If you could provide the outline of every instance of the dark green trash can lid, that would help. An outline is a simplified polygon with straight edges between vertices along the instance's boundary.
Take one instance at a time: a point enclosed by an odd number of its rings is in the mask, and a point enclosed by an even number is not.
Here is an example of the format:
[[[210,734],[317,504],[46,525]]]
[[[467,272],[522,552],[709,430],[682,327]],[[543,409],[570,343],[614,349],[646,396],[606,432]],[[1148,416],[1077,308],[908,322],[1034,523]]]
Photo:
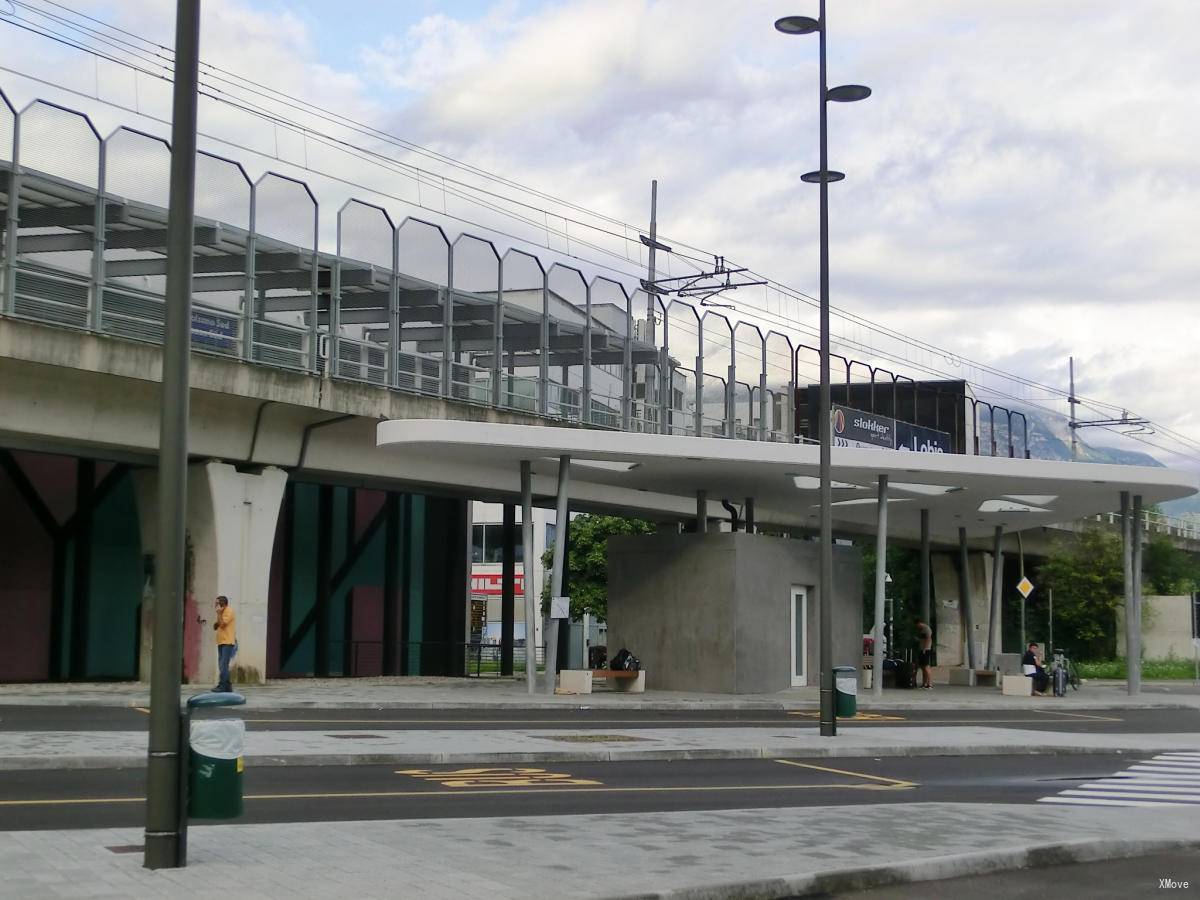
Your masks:
[[[221,692],[207,691],[190,696],[186,702],[189,709],[212,707],[235,706],[245,705],[246,701],[245,695],[235,692]]]

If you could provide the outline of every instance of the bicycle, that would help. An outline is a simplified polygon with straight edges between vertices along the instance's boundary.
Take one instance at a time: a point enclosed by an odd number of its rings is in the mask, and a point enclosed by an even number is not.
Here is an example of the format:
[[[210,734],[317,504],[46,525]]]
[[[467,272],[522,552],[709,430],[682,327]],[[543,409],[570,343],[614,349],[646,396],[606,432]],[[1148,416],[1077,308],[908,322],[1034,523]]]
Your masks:
[[[1081,682],[1077,670],[1073,663],[1064,650],[1055,648],[1052,652],[1052,661],[1050,669],[1052,683],[1054,673],[1057,669],[1061,668],[1065,671],[1068,685],[1073,689],[1079,691]]]

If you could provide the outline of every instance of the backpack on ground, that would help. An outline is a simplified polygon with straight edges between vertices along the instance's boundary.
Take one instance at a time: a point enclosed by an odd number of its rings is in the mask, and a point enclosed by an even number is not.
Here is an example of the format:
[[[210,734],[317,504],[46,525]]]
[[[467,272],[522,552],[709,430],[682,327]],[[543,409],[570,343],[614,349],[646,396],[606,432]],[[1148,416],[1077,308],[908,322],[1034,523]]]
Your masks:
[[[640,660],[625,648],[621,648],[613,657],[611,663],[611,669],[615,671],[640,671]]]

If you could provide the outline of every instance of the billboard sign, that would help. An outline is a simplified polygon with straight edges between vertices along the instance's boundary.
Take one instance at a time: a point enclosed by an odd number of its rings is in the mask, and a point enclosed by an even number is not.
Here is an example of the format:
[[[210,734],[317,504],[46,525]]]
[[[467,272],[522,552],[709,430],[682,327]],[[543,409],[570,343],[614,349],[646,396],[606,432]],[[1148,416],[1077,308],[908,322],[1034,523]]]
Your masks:
[[[896,449],[905,451],[943,453],[952,453],[952,437],[949,433],[904,422],[896,422]]]
[[[891,418],[861,411],[838,405],[834,405],[831,412],[832,424],[832,445],[838,447],[847,447],[895,449],[896,422]]]

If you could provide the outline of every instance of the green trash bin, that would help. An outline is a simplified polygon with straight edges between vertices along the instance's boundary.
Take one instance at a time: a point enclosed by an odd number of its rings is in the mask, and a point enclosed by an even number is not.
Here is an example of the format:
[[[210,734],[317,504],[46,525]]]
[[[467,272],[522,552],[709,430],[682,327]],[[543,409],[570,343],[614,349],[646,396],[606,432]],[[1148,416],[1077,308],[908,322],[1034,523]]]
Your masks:
[[[839,718],[855,718],[857,711],[857,698],[858,676],[856,668],[851,666],[833,666],[833,672],[835,687],[835,715]]]
[[[191,818],[208,819],[229,819],[241,816],[243,811],[244,734],[245,726],[243,720],[230,718],[198,719],[192,717],[190,723],[188,749],[188,814]],[[207,692],[188,699],[189,717],[196,709],[245,704],[245,696],[230,692]]]

